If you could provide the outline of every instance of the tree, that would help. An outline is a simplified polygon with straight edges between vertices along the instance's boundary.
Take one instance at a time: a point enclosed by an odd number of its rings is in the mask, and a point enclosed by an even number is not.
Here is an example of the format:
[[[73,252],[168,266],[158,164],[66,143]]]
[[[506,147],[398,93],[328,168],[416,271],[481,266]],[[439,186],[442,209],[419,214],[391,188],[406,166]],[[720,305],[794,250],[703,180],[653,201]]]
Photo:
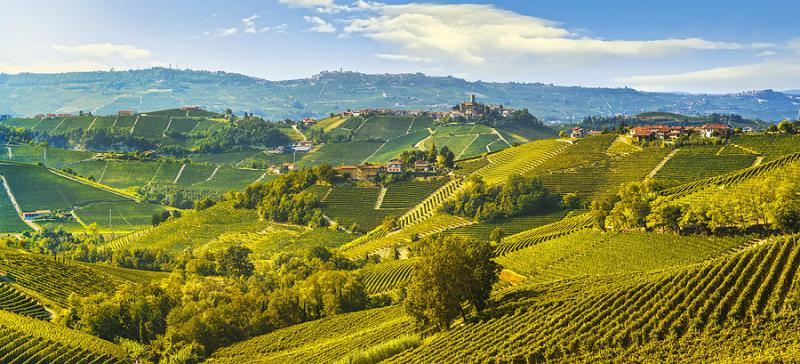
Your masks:
[[[560,130],[559,133],[559,137],[562,138],[566,138],[568,136],[565,130]]]
[[[54,261],[56,260],[58,253],[60,249],[60,242],[56,239],[50,237],[46,237],[39,240],[38,244],[41,250],[48,253],[53,255]]]
[[[230,247],[223,252],[217,261],[220,268],[220,272],[230,277],[249,277],[253,273],[255,268],[253,262],[249,259],[249,255],[253,252],[248,248],[239,245]]]
[[[445,236],[434,238],[421,242],[421,257],[414,267],[411,283],[408,288],[405,304],[406,311],[419,322],[425,325],[432,325],[441,330],[447,330],[454,319],[460,315],[467,322],[467,316],[462,304],[469,302],[479,314],[485,307],[493,284],[497,282],[500,266],[492,260],[494,252],[489,242],[481,242],[458,236]]]
[[[500,244],[505,236],[505,232],[499,227],[497,227],[491,231],[490,236],[490,241],[495,243],[496,244]]]
[[[438,155],[437,147],[436,147],[435,143],[432,143],[431,147],[429,148],[427,152],[426,159],[428,162],[435,162]]]

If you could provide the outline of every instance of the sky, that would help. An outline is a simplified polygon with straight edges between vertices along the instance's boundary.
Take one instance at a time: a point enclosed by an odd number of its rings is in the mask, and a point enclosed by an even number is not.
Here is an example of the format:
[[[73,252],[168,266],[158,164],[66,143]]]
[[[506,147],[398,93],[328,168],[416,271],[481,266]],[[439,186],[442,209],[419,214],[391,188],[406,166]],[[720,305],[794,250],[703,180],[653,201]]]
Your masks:
[[[179,0],[73,0],[69,1],[0,0],[0,73],[47,72],[136,69],[157,66],[234,72],[274,80],[306,78],[325,70],[345,70],[372,73],[422,73],[439,76],[449,75],[469,80],[531,82],[586,86],[627,87],[650,91],[680,91],[698,93],[723,93],[762,89],[800,89],[800,1],[682,0],[660,1],[583,0],[449,1],[428,2],[347,0]]]

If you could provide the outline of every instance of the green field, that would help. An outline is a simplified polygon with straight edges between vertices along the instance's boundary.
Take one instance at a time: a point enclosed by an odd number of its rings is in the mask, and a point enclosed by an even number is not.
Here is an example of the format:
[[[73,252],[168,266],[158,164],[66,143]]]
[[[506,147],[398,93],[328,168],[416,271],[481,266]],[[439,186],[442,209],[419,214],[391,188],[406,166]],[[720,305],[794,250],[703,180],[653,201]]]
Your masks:
[[[750,167],[756,161],[756,156],[742,152],[741,154],[718,154],[720,146],[704,146],[702,147],[686,147],[680,148],[655,176],[656,178],[677,181],[683,183],[699,179],[715,176]]]
[[[323,211],[326,215],[340,223],[343,227],[347,228],[356,223],[361,229],[370,230],[381,224],[385,216],[402,213],[403,209],[376,209],[377,198],[380,193],[380,188],[361,188],[342,186],[337,186],[331,191],[323,201]]]
[[[82,184],[62,177],[51,172],[45,168],[27,165],[0,164],[0,174],[4,175],[14,196],[24,211],[69,209],[76,206],[87,205],[91,203],[128,201],[128,199],[104,190]]]
[[[322,164],[339,165],[345,165],[360,164],[377,150],[384,143],[377,141],[356,141],[344,143],[327,144],[315,151],[308,153],[297,163],[300,168],[305,167]]]
[[[377,116],[368,118],[364,124],[355,132],[354,139],[380,139],[386,141],[406,134],[412,125],[411,124],[414,117],[408,116]]]
[[[150,226],[152,216],[164,210],[164,208],[158,205],[128,201],[120,201],[122,202],[95,203],[76,209],[75,211],[79,218],[86,224],[96,223],[100,231],[131,231]]]
[[[9,233],[29,231],[30,229],[21,219],[14,208],[5,190],[0,182],[0,233]]]

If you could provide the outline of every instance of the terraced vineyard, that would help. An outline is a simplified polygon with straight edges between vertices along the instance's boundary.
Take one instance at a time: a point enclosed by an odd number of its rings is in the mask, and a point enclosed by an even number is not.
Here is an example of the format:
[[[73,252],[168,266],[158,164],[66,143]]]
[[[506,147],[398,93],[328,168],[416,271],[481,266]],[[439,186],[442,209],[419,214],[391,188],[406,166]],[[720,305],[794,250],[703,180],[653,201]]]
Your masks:
[[[383,292],[395,288],[400,284],[410,281],[413,269],[414,259],[404,259],[378,264],[374,266],[365,268],[362,271],[363,280],[366,291],[371,294]]]
[[[341,165],[347,165],[360,164],[374,153],[384,143],[379,141],[355,141],[346,143],[327,144],[323,146],[318,150],[306,154],[297,164],[300,167],[306,167],[320,164]]]
[[[684,196],[712,186],[721,186],[733,184],[762,175],[767,172],[771,171],[786,165],[800,160],[800,152],[776,159],[772,161],[748,168],[723,175],[707,178],[691,182],[661,191],[663,195],[671,196],[675,198]]]
[[[379,252],[396,245],[409,243],[414,238],[423,237],[471,224],[474,222],[461,217],[438,213],[426,219],[395,232],[388,233],[380,227],[372,231],[366,235],[347,244],[340,249],[344,254],[350,257],[359,257],[369,253]]]
[[[8,312],[0,311],[0,362],[7,363],[62,363],[66,364],[79,363],[93,363],[114,364],[127,362],[125,350],[113,344],[83,333],[65,328],[58,325],[13,314]]]
[[[781,315],[785,307],[785,300],[793,289],[800,258],[800,247],[793,238],[770,243],[700,265],[637,278],[625,287],[604,286],[591,279],[576,280],[568,285],[553,285],[542,293],[527,295],[520,291],[508,294],[508,299],[477,323],[458,328],[436,338],[415,349],[403,353],[390,359],[390,363],[421,363],[495,360],[513,362],[560,360],[569,361],[573,355],[579,355],[587,349],[619,348],[682,336],[690,332],[702,332],[736,322],[757,320]],[[556,293],[565,289],[574,293],[570,296]],[[474,350],[474,345],[489,350]]]
[[[767,134],[763,135],[747,135],[734,137],[732,143],[738,146],[744,147],[746,149],[764,155],[764,162],[768,162],[789,154],[800,152],[800,136],[796,135],[774,134]]]
[[[413,208],[398,218],[398,225],[401,227],[406,227],[425,220],[437,213],[440,206],[457,191],[462,187],[463,183],[460,179],[453,179],[442,186]]]
[[[0,310],[3,310],[30,317],[42,320],[49,320],[50,316],[49,312],[37,301],[27,296],[15,288],[11,284],[4,282],[0,282]]]
[[[386,216],[402,213],[402,209],[375,209],[377,200],[381,191],[380,188],[365,188],[341,186],[334,187],[323,201],[323,211],[326,215],[342,224],[345,228],[353,224],[358,224],[362,229],[371,230],[381,224]]]
[[[545,241],[505,255],[496,259],[499,263],[515,272],[532,277],[537,281],[546,281],[588,275],[607,275],[640,271],[645,272],[689,265],[711,259],[744,247],[758,238],[749,236],[728,237],[690,236],[642,232],[602,233],[587,228],[575,233]]]
[[[161,249],[172,252],[180,252],[186,249],[201,246],[215,240],[222,235],[240,232],[256,232],[261,231],[269,226],[267,222],[260,221],[255,210],[234,208],[229,201],[198,212],[187,213],[179,219],[168,220],[157,227],[125,236],[117,240],[106,243],[113,249],[131,249],[136,248]]]
[[[537,168],[548,159],[552,158],[562,152],[571,145],[565,142],[551,139],[531,142],[517,147],[507,149],[488,156],[489,165],[479,170],[475,173],[483,177],[486,182],[490,184],[494,184],[499,183],[507,179],[511,174],[516,173],[522,174],[531,173],[536,173]]]
[[[550,213],[551,214],[509,218],[489,223],[482,223],[469,225],[453,229],[448,231],[449,234],[459,235],[481,240],[489,240],[491,232],[497,228],[501,229],[507,236],[519,233],[523,231],[549,224],[561,220],[567,212],[561,211]]]
[[[576,193],[586,201],[590,201],[595,198],[606,194],[615,193],[621,184],[634,181],[643,181],[648,174],[664,157],[670,149],[654,147],[612,158],[576,168],[547,173],[543,173],[538,176],[547,188],[561,194]]]
[[[400,307],[388,307],[338,315],[282,329],[221,349],[213,354],[207,363],[273,363],[278,362],[297,363],[332,362],[354,350],[367,348],[385,341],[396,336],[412,332],[413,326],[411,319],[402,314]]]
[[[422,181],[418,180],[406,181],[392,184],[388,187],[380,207],[392,209],[407,209],[413,207],[439,188],[449,181],[446,177],[441,179],[427,180]]]
[[[550,224],[521,232],[507,237],[496,247],[496,255],[504,255],[515,251],[578,231],[589,227],[591,222],[591,216],[587,213],[583,213],[568,217]]]
[[[151,218],[154,214],[159,213],[165,209],[159,205],[130,201],[123,202],[103,203],[95,203],[80,207],[75,210],[76,215],[86,224],[96,223],[100,230],[115,231],[131,231],[147,227],[151,224]]]
[[[680,148],[677,152],[663,167],[655,176],[656,179],[674,180],[683,183],[695,180],[719,175],[746,168],[752,166],[756,159],[756,156],[749,154],[716,154],[720,148],[719,146],[709,146],[699,147],[691,146]]]
[[[85,296],[99,292],[113,292],[116,286],[124,281],[79,264],[68,264],[57,262],[46,256],[20,253],[6,250],[1,250],[0,255],[0,269],[8,275],[14,283],[58,304],[64,304],[71,293],[75,293]]]

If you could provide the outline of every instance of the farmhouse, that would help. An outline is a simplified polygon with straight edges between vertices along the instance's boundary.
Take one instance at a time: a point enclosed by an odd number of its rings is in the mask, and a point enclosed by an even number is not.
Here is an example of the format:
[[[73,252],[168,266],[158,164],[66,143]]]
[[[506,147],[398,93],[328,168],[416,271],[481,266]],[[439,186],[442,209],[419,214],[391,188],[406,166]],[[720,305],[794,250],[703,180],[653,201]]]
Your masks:
[[[414,163],[414,170],[417,172],[432,172],[433,170],[433,166],[428,162],[423,160],[419,160]]]
[[[732,130],[729,125],[719,124],[707,124],[700,127],[699,130],[702,135],[707,138],[716,136],[721,137],[727,137],[731,134]]]
[[[117,116],[133,116],[135,113],[135,111],[131,110],[118,110],[117,114],[119,115]]]
[[[52,211],[48,210],[36,210],[38,211],[27,212],[23,212],[23,219],[27,221],[32,221],[43,218],[49,217],[52,215]]]
[[[313,148],[313,142],[311,141],[306,140],[302,141],[299,141],[292,145],[292,149],[297,152],[308,152],[312,150]]]
[[[200,109],[200,107],[196,105],[184,105],[183,107],[182,105],[180,109],[184,111],[192,110],[196,110]]]
[[[399,160],[395,159],[388,162],[386,170],[390,173],[402,173],[404,168],[403,167],[403,162]]]
[[[355,180],[366,180],[373,179],[379,176],[381,173],[386,171],[386,167],[379,165],[375,165],[363,164],[365,165],[343,166],[335,167],[337,174],[343,177]]]

